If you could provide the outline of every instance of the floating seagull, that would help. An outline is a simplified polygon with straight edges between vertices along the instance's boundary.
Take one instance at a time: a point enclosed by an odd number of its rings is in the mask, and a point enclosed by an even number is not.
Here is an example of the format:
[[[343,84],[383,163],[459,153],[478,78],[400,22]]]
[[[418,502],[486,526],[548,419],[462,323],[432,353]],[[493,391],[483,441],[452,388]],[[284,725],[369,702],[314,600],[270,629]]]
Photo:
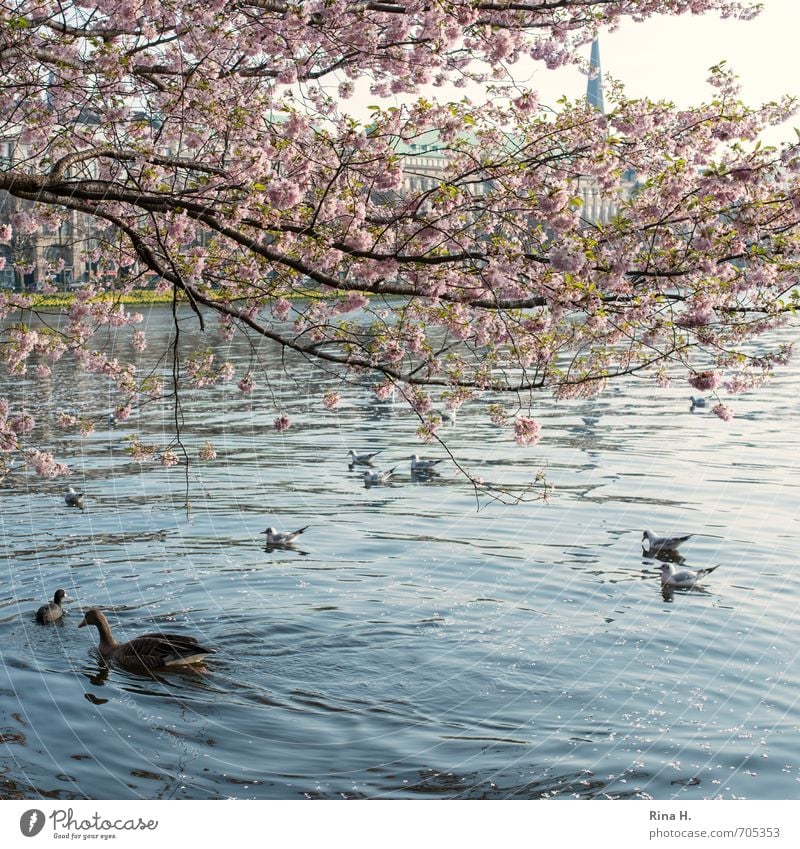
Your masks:
[[[83,509],[84,505],[83,501],[84,493],[79,493],[71,486],[65,490],[64,497],[65,502],[68,507],[74,507]]]
[[[108,415],[108,417],[107,422],[110,427],[115,428],[117,427],[117,421],[116,416],[112,413]]]
[[[431,460],[419,458],[417,454],[413,454],[410,459],[411,461],[411,473],[421,473],[432,471],[437,464],[444,461],[440,459]]]
[[[379,453],[381,453],[380,450],[375,452],[358,454],[351,449],[348,453],[351,455],[351,466],[358,465],[371,466],[373,458]]]
[[[699,581],[707,575],[714,571],[719,565],[708,568],[695,571],[689,570],[676,570],[675,566],[669,563],[662,563],[661,568],[661,582],[663,587],[691,588]]]
[[[371,472],[366,470],[364,473],[364,481],[366,486],[386,483],[397,469],[394,466],[391,470],[382,472],[378,471]]]
[[[275,528],[269,527],[262,533],[266,534],[266,545],[274,547],[292,545],[295,540],[311,526],[305,526],[293,532],[278,532]]]
[[[684,542],[690,538],[692,534],[682,536],[668,537],[658,537],[649,531],[645,530],[642,537],[642,544],[644,549],[647,541],[646,552],[652,554],[659,552],[674,551]]]
[[[690,406],[692,409],[696,407],[706,407],[706,399],[701,397],[697,397],[691,396],[690,399]]]
[[[53,601],[40,607],[36,613],[36,621],[42,624],[52,623],[62,618],[63,614],[62,603],[65,600],[71,600],[67,595],[66,590],[59,589],[55,592]]]

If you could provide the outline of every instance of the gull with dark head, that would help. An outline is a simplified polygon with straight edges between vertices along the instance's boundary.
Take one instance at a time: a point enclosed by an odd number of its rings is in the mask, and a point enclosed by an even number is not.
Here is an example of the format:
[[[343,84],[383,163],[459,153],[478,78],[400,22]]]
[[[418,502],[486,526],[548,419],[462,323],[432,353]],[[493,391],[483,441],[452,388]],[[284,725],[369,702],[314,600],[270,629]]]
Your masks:
[[[348,452],[351,458],[350,462],[351,466],[359,465],[366,466],[372,466],[372,462],[374,458],[381,451],[358,453],[354,452],[352,449]]]
[[[686,569],[677,569],[672,563],[662,563],[660,568],[662,587],[677,588],[693,588],[699,581],[719,567],[719,564],[705,569],[700,569],[695,571]]]
[[[367,487],[375,485],[379,485],[387,483],[396,470],[396,467],[393,468],[387,471],[364,471],[364,482]]]
[[[411,463],[411,473],[423,473],[432,471],[435,466],[444,461],[441,459],[425,459],[419,458],[417,454],[413,454],[410,459]]]
[[[642,545],[646,554],[653,554],[661,552],[665,552],[676,551],[681,544],[689,539],[693,534],[678,536],[671,536],[659,537],[648,530],[644,530],[642,538]]]
[[[83,497],[84,499],[84,493],[79,493],[71,486],[64,491],[64,498],[65,502],[68,507],[75,507],[80,509],[84,509]]]
[[[269,547],[291,546],[297,538],[311,526],[305,526],[293,532],[280,532],[270,526],[262,533],[266,534],[266,545]]]

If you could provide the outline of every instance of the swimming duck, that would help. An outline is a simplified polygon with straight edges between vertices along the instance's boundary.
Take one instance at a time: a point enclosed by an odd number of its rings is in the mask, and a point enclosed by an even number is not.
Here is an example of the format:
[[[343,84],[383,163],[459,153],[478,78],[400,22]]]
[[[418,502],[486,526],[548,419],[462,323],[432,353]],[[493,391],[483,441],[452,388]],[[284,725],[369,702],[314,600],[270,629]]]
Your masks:
[[[53,601],[41,606],[36,613],[36,621],[41,624],[53,623],[62,618],[63,614],[62,603],[65,599],[70,600],[64,589],[57,589],[54,595]]]
[[[99,630],[99,652],[105,660],[113,660],[125,667],[136,670],[148,671],[202,663],[207,655],[217,650],[200,645],[196,638],[180,634],[159,633],[145,634],[124,643],[117,643],[112,634],[110,626],[104,614],[98,608],[90,608],[85,614],[78,627],[93,625]]]

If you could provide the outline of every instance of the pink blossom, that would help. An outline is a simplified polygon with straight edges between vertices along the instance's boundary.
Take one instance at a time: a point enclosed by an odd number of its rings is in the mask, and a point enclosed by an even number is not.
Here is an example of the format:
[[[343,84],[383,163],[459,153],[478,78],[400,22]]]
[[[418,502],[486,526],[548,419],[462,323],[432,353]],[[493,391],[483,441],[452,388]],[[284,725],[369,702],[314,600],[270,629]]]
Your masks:
[[[153,459],[156,449],[155,445],[149,445],[141,443],[136,437],[131,437],[129,446],[125,451],[130,455],[134,461],[141,463]]]
[[[291,422],[288,416],[284,414],[282,414],[274,420],[274,427],[276,431],[280,432],[286,430],[291,426]]]
[[[215,459],[217,457],[217,453],[212,444],[207,441],[198,451],[198,455],[200,459],[206,461]]]
[[[22,434],[30,432],[35,427],[35,421],[31,415],[27,413],[21,413],[23,414],[13,416],[8,419],[7,424],[11,431],[18,434]]]
[[[323,406],[328,410],[335,410],[340,404],[341,400],[341,396],[338,392],[330,391],[323,396]]]
[[[162,466],[167,467],[171,467],[177,465],[179,462],[179,458],[172,450],[166,450],[162,452],[161,458],[161,462]]]
[[[244,394],[250,394],[257,385],[253,378],[251,373],[248,372],[245,376],[241,378],[237,385],[240,391]]]
[[[536,444],[541,439],[540,435],[541,425],[533,419],[521,416],[516,418],[514,425],[514,438],[516,443],[523,446]]]
[[[279,179],[273,181],[269,186],[266,193],[269,200],[276,208],[284,210],[295,206],[302,199],[302,192],[300,187],[296,181],[285,179]]]
[[[712,408],[712,412],[724,421],[730,421],[734,416],[733,410],[729,406],[719,403]]]
[[[554,269],[572,274],[577,274],[583,267],[586,261],[585,257],[582,252],[573,246],[565,245],[559,245],[550,251],[550,260]]]
[[[51,371],[50,367],[45,364],[40,364],[36,366],[35,372],[37,377],[41,379],[45,379],[51,376]]]
[[[132,333],[131,344],[135,351],[142,352],[146,349],[147,345],[146,337],[144,331],[140,330],[137,330]]]
[[[272,304],[272,313],[274,317],[280,320],[284,320],[288,315],[291,309],[291,302],[285,298],[280,298]]]
[[[0,429],[0,453],[10,453],[16,451],[19,446],[19,442],[17,436],[10,431]]]
[[[720,373],[715,371],[704,371],[700,372],[692,372],[688,380],[689,384],[696,389],[703,391],[708,391],[716,389],[722,383],[722,378]]]
[[[497,426],[503,426],[508,422],[509,416],[500,404],[491,404],[488,409],[491,422]]]
[[[32,450],[27,453],[26,458],[26,464],[42,477],[49,478],[53,478],[71,474],[69,468],[64,464],[56,462],[52,454],[48,452],[43,452],[36,450]]]
[[[753,388],[756,382],[755,380],[742,374],[736,374],[724,383],[725,388],[729,393],[734,394],[745,392]]]
[[[218,331],[222,339],[227,342],[231,341],[233,339],[235,331],[235,327],[229,317],[225,316],[221,316],[218,323]]]
[[[132,411],[131,405],[128,404],[123,406],[117,407],[114,413],[114,417],[119,421],[127,420],[130,416]]]
[[[442,420],[440,417],[426,419],[416,430],[417,436],[423,443],[429,443],[433,441],[436,433],[441,428]]]
[[[11,224],[15,232],[24,235],[28,235],[36,233],[39,227],[38,221],[32,214],[25,212],[19,212],[11,215]]]
[[[65,429],[73,427],[77,424],[77,416],[63,412],[58,415],[56,420],[58,427]]]
[[[372,390],[376,397],[380,400],[386,400],[394,396],[395,390],[395,385],[390,381],[386,381],[381,383],[373,385]]]

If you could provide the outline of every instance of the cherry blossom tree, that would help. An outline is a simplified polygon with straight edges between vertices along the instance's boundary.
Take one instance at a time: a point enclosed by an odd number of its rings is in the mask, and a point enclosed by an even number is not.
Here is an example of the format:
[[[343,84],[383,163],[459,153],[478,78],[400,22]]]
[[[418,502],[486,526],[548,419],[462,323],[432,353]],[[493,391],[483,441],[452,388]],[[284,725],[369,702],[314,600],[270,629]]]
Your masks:
[[[153,284],[195,312],[200,342],[188,357],[172,346],[171,392],[235,379],[242,393],[258,392],[258,372],[235,373],[214,351],[214,339],[242,332],[266,337],[348,381],[369,375],[379,398],[397,390],[418,418],[421,439],[439,438],[442,419],[435,406],[479,405],[522,446],[538,442],[537,393],[589,398],[619,376],[650,373],[657,382],[677,378],[718,395],[714,409],[723,420],[734,414],[721,396],[758,386],[791,353],[769,336],[796,308],[800,158],[796,145],[759,146],[761,128],[787,120],[795,105],[786,99],[753,108],[740,102],[735,76],[723,65],[711,70],[708,100],[694,108],[627,98],[618,86],[608,91],[605,115],[577,99],[551,111],[515,78],[516,69],[534,61],[553,67],[577,60],[599,28],[652,15],[714,12],[748,18],[752,4],[733,0],[312,0],[5,0],[0,8],[0,140],[7,146],[0,186],[14,206],[0,240],[22,239],[77,214],[91,236],[85,247],[92,268],[59,327],[36,322],[36,298],[20,291],[0,294],[0,358],[16,376],[68,355],[114,383],[119,419],[164,388],[104,351],[97,330],[113,327],[143,351],[147,334],[119,298]],[[0,400],[0,452],[23,452],[38,473],[52,477],[67,470],[32,440],[37,425],[31,411]],[[417,171],[416,145],[432,137],[441,166],[435,176]],[[612,213],[599,222],[587,214],[581,192],[587,183]],[[370,86],[370,117],[358,120],[349,104],[356,84]],[[464,87],[464,99],[438,102],[431,95],[446,84]],[[328,387],[320,393],[320,409],[335,409],[340,396]],[[276,408],[275,429],[290,427],[292,411]],[[86,428],[86,420],[68,415],[62,424]]]

